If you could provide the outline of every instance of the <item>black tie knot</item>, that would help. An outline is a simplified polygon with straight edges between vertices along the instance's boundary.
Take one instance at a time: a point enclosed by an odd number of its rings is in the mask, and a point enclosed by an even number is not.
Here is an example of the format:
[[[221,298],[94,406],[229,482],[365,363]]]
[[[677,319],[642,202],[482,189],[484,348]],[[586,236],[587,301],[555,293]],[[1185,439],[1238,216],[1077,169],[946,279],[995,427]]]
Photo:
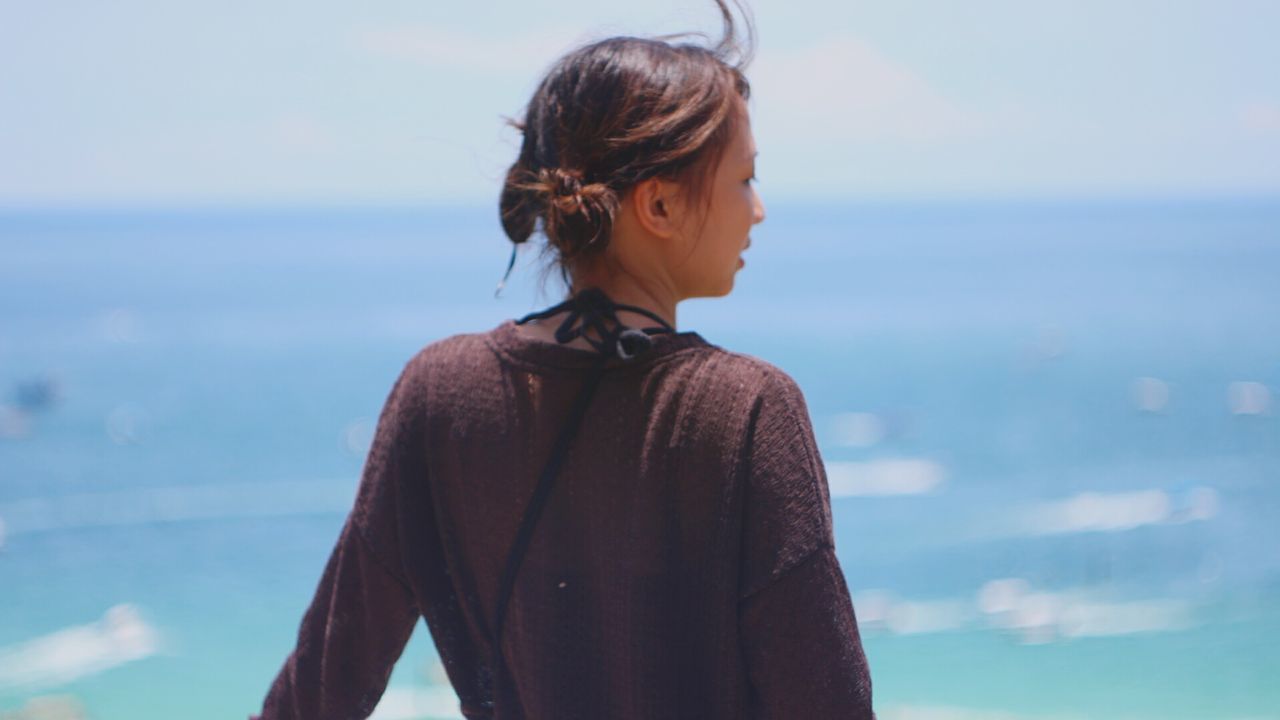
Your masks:
[[[555,332],[556,341],[566,344],[579,337],[583,338],[605,357],[615,356],[625,361],[633,360],[648,351],[654,344],[653,335],[661,333],[675,333],[674,329],[658,315],[643,308],[615,303],[599,288],[587,288],[561,303],[543,311],[530,314],[516,322],[520,325],[530,320],[550,317],[558,312],[567,311],[567,315]],[[638,329],[624,325],[617,316],[617,310],[625,310],[648,316],[661,326]],[[586,330],[593,330],[599,339],[590,336]]]
[[[624,328],[619,334],[616,345],[617,355],[624,360],[630,360],[644,353],[652,347],[653,341],[651,337],[641,330],[630,328]]]

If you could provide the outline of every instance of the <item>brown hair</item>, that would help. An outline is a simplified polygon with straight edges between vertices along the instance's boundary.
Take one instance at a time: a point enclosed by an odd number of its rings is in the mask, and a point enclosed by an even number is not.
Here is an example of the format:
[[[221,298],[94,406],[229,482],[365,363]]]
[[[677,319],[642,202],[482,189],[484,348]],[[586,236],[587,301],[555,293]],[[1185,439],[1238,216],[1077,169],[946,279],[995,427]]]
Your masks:
[[[735,1],[745,21],[747,42],[744,48],[737,41],[733,13],[724,0],[714,0],[724,21],[724,35],[712,48],[668,42],[686,34],[653,38],[613,37],[573,50],[555,63],[532,96],[523,121],[509,121],[524,134],[520,154],[508,171],[500,199],[501,220],[506,235],[515,244],[524,243],[537,231],[548,239],[543,252],[553,252],[567,286],[576,263],[599,254],[607,246],[621,199],[633,185],[655,176],[680,182],[690,200],[706,200],[706,178],[715,169],[734,130],[737,103],[749,97],[749,85],[743,73],[753,51],[754,33],[747,9]]]

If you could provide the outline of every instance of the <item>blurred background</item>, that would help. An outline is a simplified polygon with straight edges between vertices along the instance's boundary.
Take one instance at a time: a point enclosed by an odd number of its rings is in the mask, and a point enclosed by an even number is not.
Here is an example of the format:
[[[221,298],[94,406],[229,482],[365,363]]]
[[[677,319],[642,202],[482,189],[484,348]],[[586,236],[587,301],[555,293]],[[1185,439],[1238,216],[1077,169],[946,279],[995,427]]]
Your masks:
[[[760,192],[768,210],[731,297],[683,303],[678,323],[716,344],[763,357],[792,374],[805,392],[830,481],[839,555],[856,605],[881,720],[1280,718],[1280,138],[1280,6],[1268,0],[1074,2],[755,0],[759,52],[750,72]],[[421,346],[455,333],[479,331],[560,300],[559,286],[539,287],[536,252],[523,252],[510,285],[493,298],[510,250],[497,221],[497,189],[519,141],[502,117],[518,115],[549,62],[576,44],[610,35],[720,30],[710,1],[429,3],[425,2],[0,2],[0,719],[242,718],[256,710],[286,656],[352,499],[380,407],[403,365]],[[460,717],[424,624],[420,624],[375,715],[379,720]]]

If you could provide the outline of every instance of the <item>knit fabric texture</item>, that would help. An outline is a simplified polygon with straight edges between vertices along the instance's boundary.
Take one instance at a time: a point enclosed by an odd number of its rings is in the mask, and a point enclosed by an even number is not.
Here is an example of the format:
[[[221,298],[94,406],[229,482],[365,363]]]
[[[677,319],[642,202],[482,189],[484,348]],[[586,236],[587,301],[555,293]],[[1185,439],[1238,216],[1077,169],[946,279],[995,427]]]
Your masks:
[[[512,681],[496,684],[489,665],[498,580],[543,464],[597,353],[534,339],[508,319],[489,331],[455,335],[427,345],[404,366],[383,407],[355,500],[300,625],[297,643],[267,693],[260,720],[350,720],[371,714],[419,618],[425,619],[464,716],[470,720],[811,719],[872,719],[871,680],[847,584],[836,556],[828,485],[804,397],[791,376],[764,360],[720,348],[693,332],[657,335],[650,351],[630,362],[612,358],[565,460],[521,566],[508,607],[501,648]]]

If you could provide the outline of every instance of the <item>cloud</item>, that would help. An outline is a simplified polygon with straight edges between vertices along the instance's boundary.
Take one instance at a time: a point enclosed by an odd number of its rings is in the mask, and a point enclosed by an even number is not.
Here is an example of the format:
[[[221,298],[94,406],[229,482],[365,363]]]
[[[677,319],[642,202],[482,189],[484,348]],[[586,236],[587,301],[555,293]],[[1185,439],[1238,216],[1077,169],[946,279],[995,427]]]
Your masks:
[[[945,479],[945,469],[938,462],[914,458],[893,458],[867,461],[826,462],[830,492],[833,497],[866,496],[918,495],[932,493]]]
[[[870,141],[888,139],[929,143],[980,134],[992,125],[993,118],[953,102],[922,77],[856,37],[831,37],[811,45],[782,51],[761,51],[751,70],[753,96],[761,99],[755,112],[760,126],[796,137],[823,138],[823,142]]]

